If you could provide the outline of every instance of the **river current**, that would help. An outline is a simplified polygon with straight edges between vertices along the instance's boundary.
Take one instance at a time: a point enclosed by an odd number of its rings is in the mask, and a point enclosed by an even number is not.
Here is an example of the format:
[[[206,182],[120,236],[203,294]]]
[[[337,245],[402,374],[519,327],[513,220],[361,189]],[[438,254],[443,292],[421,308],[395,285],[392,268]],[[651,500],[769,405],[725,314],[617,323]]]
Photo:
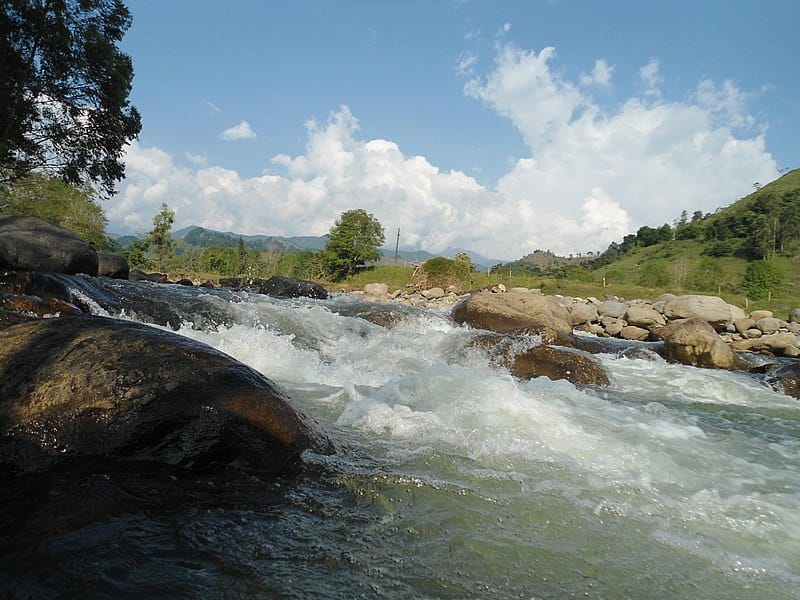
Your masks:
[[[598,354],[611,378],[610,388],[579,388],[565,381],[515,379],[471,341],[479,332],[452,323],[448,311],[377,307],[343,295],[329,300],[280,300],[256,294],[150,284],[66,278],[75,295],[96,314],[136,320],[171,329],[228,353],[274,380],[341,445],[333,457],[306,453],[297,472],[273,482],[230,472],[195,474],[176,469],[98,464],[15,483],[17,491],[4,491],[4,519],[19,523],[13,551],[6,548],[0,560],[0,586],[12,596],[29,597],[534,598],[793,598],[800,587],[800,404],[747,375],[668,364],[652,352]],[[391,328],[373,324],[376,311],[393,322]]]

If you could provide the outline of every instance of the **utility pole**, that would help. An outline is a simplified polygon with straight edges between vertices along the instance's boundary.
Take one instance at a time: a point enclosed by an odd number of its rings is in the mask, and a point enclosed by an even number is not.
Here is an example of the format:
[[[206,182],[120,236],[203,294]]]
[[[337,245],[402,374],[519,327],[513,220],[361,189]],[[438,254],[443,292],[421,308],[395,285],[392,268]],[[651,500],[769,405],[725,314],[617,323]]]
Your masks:
[[[396,244],[394,260],[394,263],[397,264],[398,260],[399,249],[400,229],[401,228],[398,228],[397,233]]]

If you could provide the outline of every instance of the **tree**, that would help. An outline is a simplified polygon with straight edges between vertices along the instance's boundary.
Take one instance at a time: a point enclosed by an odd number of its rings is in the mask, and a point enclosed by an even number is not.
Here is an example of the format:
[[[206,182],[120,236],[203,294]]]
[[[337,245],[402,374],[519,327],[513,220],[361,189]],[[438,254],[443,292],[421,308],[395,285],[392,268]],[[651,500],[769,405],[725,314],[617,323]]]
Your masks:
[[[88,185],[79,186],[68,184],[61,179],[38,173],[32,173],[6,186],[4,198],[0,204],[0,214],[14,214],[39,217],[75,232],[79,237],[101,249],[108,245],[108,239],[105,234],[105,228],[107,221],[102,209],[91,197],[94,193]]]
[[[330,235],[326,248],[322,251],[320,256],[324,270],[335,279],[340,279],[352,275],[358,267],[370,262],[379,260],[380,256],[379,249],[385,241],[383,226],[373,216],[362,209],[355,209],[343,213],[330,230]]]
[[[755,261],[749,263],[746,269],[742,284],[744,290],[750,298],[757,299],[762,299],[767,297],[771,294],[775,294],[783,286],[784,280],[784,274],[778,265],[768,261]]]
[[[42,170],[59,176],[73,184],[97,183],[108,196],[114,192],[115,182],[124,178],[124,165],[120,160],[124,145],[136,136],[141,128],[139,112],[128,101],[133,75],[132,62],[116,47],[131,24],[130,14],[120,0],[3,0],[0,15],[0,168],[0,184],[13,181],[34,170]]]
[[[150,245],[155,246],[155,258],[156,268],[160,270],[164,269],[166,260],[172,255],[174,248],[174,242],[171,236],[171,228],[174,221],[174,211],[171,211],[166,203],[162,203],[161,210],[153,219],[153,228],[148,235],[147,239]]]

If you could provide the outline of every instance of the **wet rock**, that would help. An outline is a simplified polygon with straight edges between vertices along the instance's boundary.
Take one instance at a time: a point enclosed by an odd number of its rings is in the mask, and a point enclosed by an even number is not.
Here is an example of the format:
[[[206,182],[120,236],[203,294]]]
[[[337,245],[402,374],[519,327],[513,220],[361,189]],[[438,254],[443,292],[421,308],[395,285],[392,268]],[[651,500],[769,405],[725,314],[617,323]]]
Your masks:
[[[168,332],[132,322],[88,316],[74,316],[56,320],[48,319],[25,322],[0,329],[0,469],[16,474],[43,471],[60,462],[89,457],[153,461],[185,466],[202,466],[218,463],[230,463],[269,472],[281,471],[306,448],[328,453],[334,449],[331,440],[262,374],[203,344]]]
[[[99,260],[98,269],[98,276],[108,277],[118,279],[129,279],[130,270],[128,260],[121,256],[108,254],[101,254],[97,256]]]
[[[578,385],[608,386],[610,382],[605,369],[592,357],[583,352],[574,349],[542,344],[531,345],[520,338],[509,336],[500,336],[484,335],[475,339],[472,343],[488,349],[494,361],[507,368],[512,375],[525,380],[543,376],[553,380],[566,380]]]
[[[602,366],[592,358],[573,350],[569,349],[545,345],[539,345],[531,348],[510,358],[508,368],[513,375],[521,379],[530,379],[536,377],[545,376],[553,380],[564,379],[574,384],[585,385],[608,386],[609,382],[608,376]]]
[[[780,365],[768,373],[766,380],[774,389],[778,391],[794,398],[800,399],[800,361],[793,360],[793,361]]]
[[[490,292],[478,292],[467,297],[453,308],[452,317],[456,322],[469,325],[473,327],[506,334],[534,333],[543,335],[547,339],[553,339],[560,334],[570,334],[572,330],[569,311],[550,297],[531,293],[508,292],[501,294],[494,294]]]
[[[740,368],[740,363],[730,346],[726,344],[709,323],[699,318],[692,318],[673,322],[655,332],[664,342],[663,351],[665,358],[669,361],[706,368],[735,369]]]
[[[10,295],[28,295],[61,300],[65,302],[72,302],[72,295],[68,287],[58,275],[20,271],[16,271],[0,276],[0,292]]]
[[[168,279],[167,275],[162,273],[147,273],[138,268],[130,269],[128,279],[132,281],[148,281],[156,283],[166,283]]]
[[[39,218],[20,216],[0,217],[0,268],[15,270],[71,274],[84,273],[90,275],[98,275],[98,257],[94,248],[69,230]]]
[[[0,309],[7,311],[39,318],[47,318],[58,317],[82,314],[81,310],[73,304],[54,298],[41,298],[37,296],[23,295],[14,295],[16,296],[0,297]]]
[[[315,282],[287,277],[281,276],[274,276],[264,282],[258,289],[259,293],[275,297],[287,298],[306,297],[318,299],[328,299],[328,292],[323,286]]]

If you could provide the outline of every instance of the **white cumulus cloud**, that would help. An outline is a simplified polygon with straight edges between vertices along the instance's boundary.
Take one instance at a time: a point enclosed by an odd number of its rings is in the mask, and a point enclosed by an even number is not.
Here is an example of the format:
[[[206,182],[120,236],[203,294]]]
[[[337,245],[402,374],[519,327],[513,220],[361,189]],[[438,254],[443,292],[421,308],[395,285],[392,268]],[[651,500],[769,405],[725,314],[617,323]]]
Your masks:
[[[219,136],[221,140],[231,141],[245,139],[252,139],[256,137],[256,135],[251,126],[247,121],[244,120],[236,125],[224,130]]]
[[[570,81],[550,67],[556,58],[555,49],[523,50],[509,44],[498,48],[493,70],[468,82],[464,92],[516,126],[529,149],[528,156],[515,160],[491,190],[460,170],[443,171],[424,156],[409,156],[393,140],[361,138],[357,119],[345,105],[332,112],[324,122],[313,119],[306,123],[307,144],[298,155],[277,154],[261,177],[243,178],[237,171],[217,166],[179,168],[165,151],[131,144],[126,153],[127,176],[118,195],[106,204],[110,232],[139,232],[148,230],[163,201],[176,211],[176,228],[193,224],[247,234],[322,235],[343,211],[361,207],[374,214],[389,233],[401,228],[401,245],[440,252],[449,247],[466,247],[493,258],[513,259],[539,248],[564,254],[600,250],[643,225],[658,226],[672,221],[683,210],[708,212],[732,202],[749,191],[753,181],[769,181],[778,175],[775,162],[766,150],[763,132],[737,136],[734,132],[755,123],[747,112],[747,95],[730,82],[703,81],[681,101],[667,101],[652,92],[660,82],[657,60],[643,66],[644,91],[610,110],[601,109],[580,80]],[[592,70],[592,83],[609,82],[614,68],[599,59]]]

